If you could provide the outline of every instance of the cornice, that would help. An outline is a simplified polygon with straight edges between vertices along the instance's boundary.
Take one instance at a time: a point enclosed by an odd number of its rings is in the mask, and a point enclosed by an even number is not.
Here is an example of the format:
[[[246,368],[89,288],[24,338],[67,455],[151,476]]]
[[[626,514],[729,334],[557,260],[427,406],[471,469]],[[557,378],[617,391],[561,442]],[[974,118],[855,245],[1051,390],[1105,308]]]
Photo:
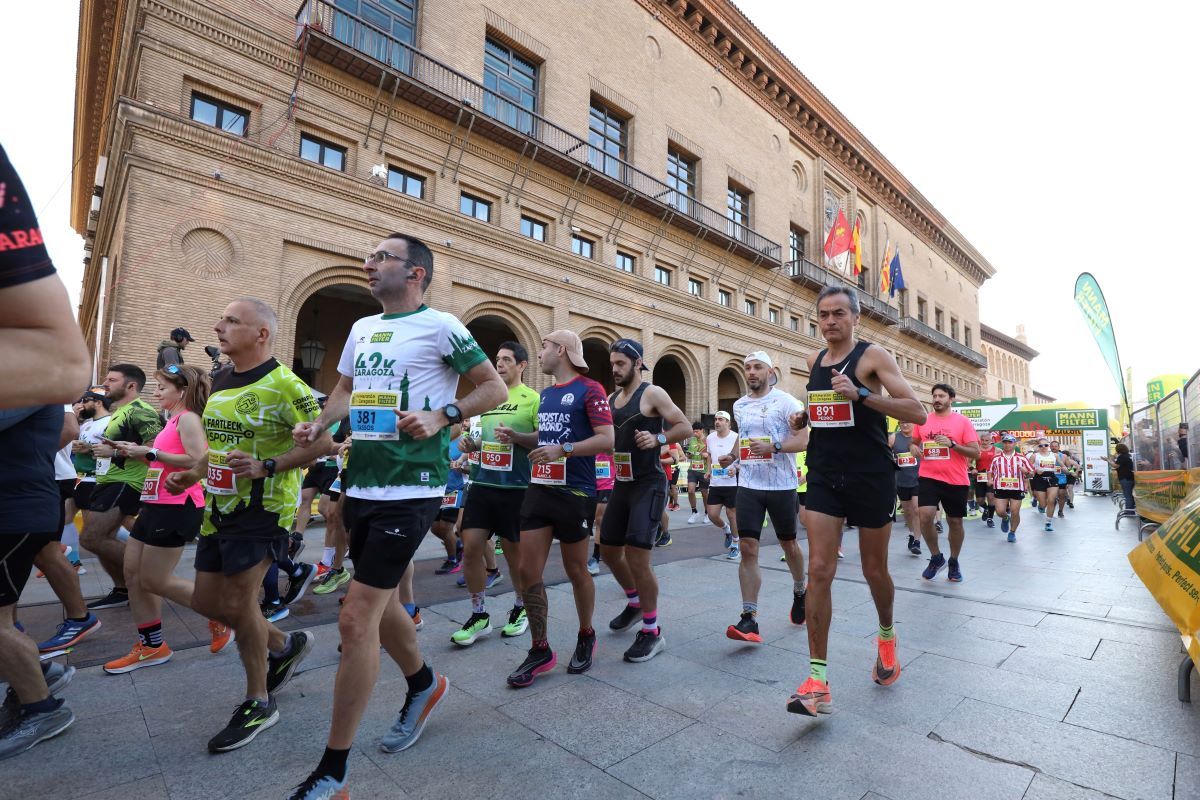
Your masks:
[[[985,324],[980,323],[980,330],[981,340],[997,346],[1028,361],[1038,356],[1039,352],[1019,340],[1009,336]]]
[[[725,0],[637,0],[646,9],[785,126],[796,137],[851,176],[861,192],[887,208],[914,232],[941,252],[979,286],[996,272],[982,256],[782,53],[737,7]]]

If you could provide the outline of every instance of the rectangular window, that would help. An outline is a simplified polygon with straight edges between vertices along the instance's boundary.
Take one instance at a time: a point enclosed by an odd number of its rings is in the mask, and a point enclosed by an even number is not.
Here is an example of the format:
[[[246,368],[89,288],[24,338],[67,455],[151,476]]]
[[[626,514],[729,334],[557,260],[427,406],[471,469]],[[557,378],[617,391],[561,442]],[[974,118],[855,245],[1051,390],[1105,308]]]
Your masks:
[[[636,260],[634,256],[617,250],[615,264],[618,269],[632,274],[635,270]]]
[[[768,312],[768,319],[770,323],[775,324],[779,324],[780,317],[780,313],[778,309],[774,308],[770,308]]]
[[[321,164],[332,169],[344,171],[345,167],[346,148],[338,146],[306,134],[301,134],[299,157],[306,160]]]
[[[594,242],[591,240],[577,234],[572,234],[571,241],[572,253],[591,260],[594,256]]]
[[[623,161],[626,157],[627,143],[627,123],[613,111],[594,99],[590,107],[589,120],[589,162],[593,168],[623,182],[624,178]]]
[[[972,335],[972,329],[968,326],[964,326],[964,344],[969,348],[973,346]]]
[[[693,278],[689,278],[688,283],[688,290],[690,295],[697,297],[703,297],[703,281]]]
[[[926,324],[928,324],[927,300],[918,297],[917,302],[917,317],[919,322]]]
[[[935,308],[935,329],[940,332],[942,332],[944,328],[944,311],[940,308]]]
[[[757,302],[747,298],[744,302],[744,309],[745,313],[751,316],[757,316]]]
[[[724,289],[718,289],[718,301],[721,306],[730,307],[732,298],[731,292]]]
[[[951,316],[951,337],[957,341],[959,338],[959,321],[955,318]]]
[[[790,317],[789,326],[791,330],[795,332],[799,332],[800,326],[800,322],[798,317],[794,316]]]
[[[750,191],[742,188],[731,182],[727,190],[727,233],[740,241],[744,241],[748,232],[750,221]]]
[[[801,229],[793,225],[789,231],[789,262],[796,262],[805,257],[806,249],[806,240],[807,234]]]
[[[655,281],[664,286],[671,286],[671,270],[663,267],[655,266]]]
[[[808,323],[808,335],[811,337],[816,338],[818,333],[818,329],[816,323],[810,320]]]
[[[506,45],[487,37],[485,41],[484,64],[484,86],[487,91],[484,96],[483,112],[526,134],[533,133],[533,114],[537,109],[537,83],[538,67]]]
[[[902,316],[907,315],[909,306],[908,303],[908,289],[899,289],[897,293],[897,299],[899,312]]]
[[[387,184],[388,188],[395,190],[416,198],[424,199],[425,178],[395,167],[388,166]]]
[[[192,120],[221,129],[223,131],[239,136],[246,136],[248,124],[249,112],[213,98],[193,92],[190,116]]]
[[[857,283],[858,289],[862,292],[871,293],[869,287],[869,278],[870,270],[865,264],[857,277]]]
[[[691,215],[692,205],[696,195],[696,160],[669,146],[667,164],[667,183],[671,190],[668,203],[683,213]]]
[[[536,240],[542,242],[546,242],[546,223],[527,216],[522,216],[520,222],[520,230],[522,235]]]
[[[460,209],[461,213],[471,216],[482,221],[491,222],[491,202],[463,192],[460,197]]]
[[[327,29],[334,38],[376,59],[408,74],[412,67],[412,51],[404,45],[413,45],[416,19],[416,0],[336,0],[328,5],[337,6],[332,15],[332,25]]]

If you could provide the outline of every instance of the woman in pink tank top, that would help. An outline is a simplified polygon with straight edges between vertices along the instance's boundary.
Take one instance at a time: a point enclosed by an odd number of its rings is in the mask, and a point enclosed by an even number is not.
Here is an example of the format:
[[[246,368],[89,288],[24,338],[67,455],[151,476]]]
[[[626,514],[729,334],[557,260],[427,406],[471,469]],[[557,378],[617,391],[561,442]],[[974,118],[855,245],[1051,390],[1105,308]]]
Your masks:
[[[201,417],[210,389],[209,374],[193,366],[169,365],[156,373],[157,387],[153,397],[170,418],[150,447],[123,442],[116,446],[121,455],[147,462],[149,466],[141,495],[142,507],[125,548],[124,571],[130,594],[130,604],[139,639],[127,656],[106,663],[103,670],[111,674],[119,674],[167,662],[173,653],[163,639],[161,617],[163,596],[186,608],[190,606],[194,583],[173,574],[186,544],[196,539],[203,520],[204,494],[199,482],[177,495],[168,491],[166,478],[173,473],[190,470],[207,460],[208,444]],[[215,646],[222,626],[210,621]]]

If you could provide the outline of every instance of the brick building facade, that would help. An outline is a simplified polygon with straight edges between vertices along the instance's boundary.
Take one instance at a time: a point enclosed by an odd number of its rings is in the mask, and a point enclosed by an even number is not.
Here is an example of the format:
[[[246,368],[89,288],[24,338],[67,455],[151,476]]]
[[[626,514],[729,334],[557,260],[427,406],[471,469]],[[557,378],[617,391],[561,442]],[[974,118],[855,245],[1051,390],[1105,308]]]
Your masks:
[[[806,354],[820,347],[813,306],[817,289],[837,279],[822,267],[821,245],[838,207],[862,225],[865,254],[863,337],[889,348],[920,394],[936,381],[953,383],[963,399],[985,395],[985,358],[979,351],[978,290],[993,268],[730,2],[615,0],[603,4],[403,0],[209,0],[84,0],[81,10],[72,223],[88,240],[80,318],[99,362],[132,361],[149,366],[158,341],[179,324],[200,339],[186,354],[195,361],[224,305],[238,295],[256,294],[276,306],[281,321],[277,355],[299,363],[302,344],[325,347],[324,363],[305,377],[327,392],[350,321],[377,309],[365,288],[361,260],[388,231],[409,231],[429,243],[436,257],[429,303],[459,315],[487,349],[512,336],[535,350],[542,333],[565,326],[581,334],[598,377],[606,377],[607,345],[621,335],[643,340],[655,376],[692,418],[728,406],[744,389],[740,366],[744,353],[761,347],[776,356],[785,390],[803,392]],[[908,291],[878,298],[878,266],[887,242],[900,250]]]

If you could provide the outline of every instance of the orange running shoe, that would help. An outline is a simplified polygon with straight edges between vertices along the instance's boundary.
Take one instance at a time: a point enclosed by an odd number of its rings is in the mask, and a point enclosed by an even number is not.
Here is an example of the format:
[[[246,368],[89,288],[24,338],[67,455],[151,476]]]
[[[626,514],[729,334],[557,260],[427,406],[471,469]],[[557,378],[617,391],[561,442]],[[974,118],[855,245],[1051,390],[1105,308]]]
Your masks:
[[[164,643],[158,647],[147,647],[139,640],[128,655],[114,660],[104,664],[103,668],[106,673],[113,674],[124,674],[143,667],[162,664],[168,661],[173,654],[170,648]]]
[[[832,709],[831,693],[827,684],[810,677],[796,690],[787,703],[787,711],[793,713],[816,717],[820,713],[830,713]]]
[[[222,652],[230,646],[235,641],[235,634],[232,628],[214,620],[209,620],[208,624],[211,636],[210,652],[214,654]]]
[[[318,581],[321,578],[331,570],[331,567],[320,562],[318,562],[317,566],[317,570],[314,578],[314,582]]]
[[[885,686],[890,685],[896,681],[900,675],[901,667],[896,656],[896,638],[888,640],[878,639],[878,655],[872,671],[872,679],[875,683]]]

